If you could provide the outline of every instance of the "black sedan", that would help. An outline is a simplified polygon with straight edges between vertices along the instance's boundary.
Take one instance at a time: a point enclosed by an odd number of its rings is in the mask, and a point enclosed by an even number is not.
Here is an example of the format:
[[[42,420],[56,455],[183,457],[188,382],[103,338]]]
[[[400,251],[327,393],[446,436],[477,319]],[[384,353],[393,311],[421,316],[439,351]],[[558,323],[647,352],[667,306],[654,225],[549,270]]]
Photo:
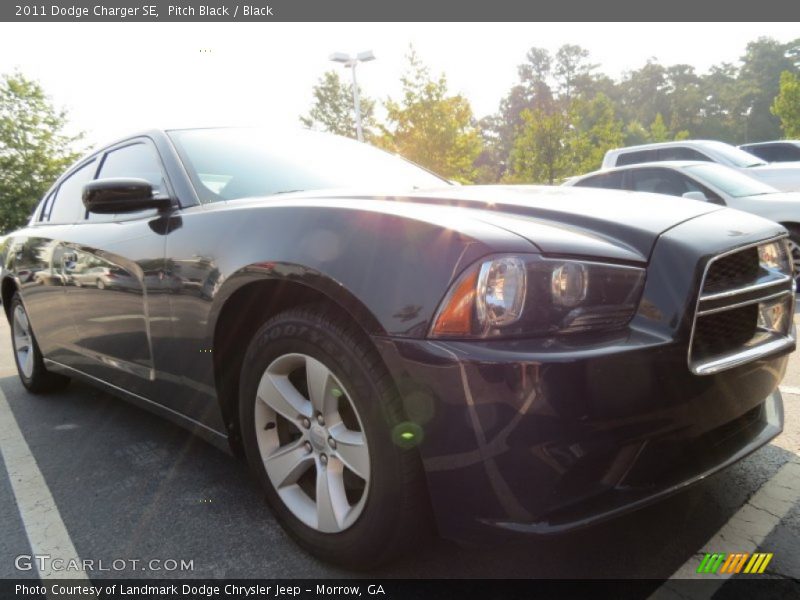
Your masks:
[[[282,134],[253,128],[151,131],[121,141],[83,158],[64,174],[42,200],[27,226],[9,236],[1,286],[20,378],[34,394],[57,389],[74,377],[91,382],[174,421],[248,460],[276,517],[301,545],[326,560],[364,569],[398,555],[431,530],[459,540],[557,532],[594,523],[676,492],[758,449],[781,431],[783,416],[778,386],[794,346],[792,272],[784,228],[762,218],[711,204],[673,198],[643,202],[636,194],[571,188],[455,186],[401,159],[357,142],[309,132]]]

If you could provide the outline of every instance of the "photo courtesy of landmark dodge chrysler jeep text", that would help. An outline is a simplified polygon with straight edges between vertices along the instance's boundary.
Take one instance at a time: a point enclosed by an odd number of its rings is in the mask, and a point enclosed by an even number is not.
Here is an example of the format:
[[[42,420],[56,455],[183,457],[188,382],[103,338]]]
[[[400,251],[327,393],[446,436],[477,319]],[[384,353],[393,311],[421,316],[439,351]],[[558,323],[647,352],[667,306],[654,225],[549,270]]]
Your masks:
[[[429,530],[457,540],[557,532],[592,524],[676,492],[758,449],[781,431],[784,413],[778,386],[795,343],[793,278],[785,228],[768,220],[710,203],[608,190],[514,186],[455,186],[404,160],[350,140],[309,132],[282,133],[247,128],[152,131],[125,139],[80,159],[45,195],[26,227],[9,235],[1,290],[20,378],[30,392],[53,390],[78,377],[180,423],[222,447],[245,455],[277,519],[304,548],[328,561],[362,569],[390,560]]]

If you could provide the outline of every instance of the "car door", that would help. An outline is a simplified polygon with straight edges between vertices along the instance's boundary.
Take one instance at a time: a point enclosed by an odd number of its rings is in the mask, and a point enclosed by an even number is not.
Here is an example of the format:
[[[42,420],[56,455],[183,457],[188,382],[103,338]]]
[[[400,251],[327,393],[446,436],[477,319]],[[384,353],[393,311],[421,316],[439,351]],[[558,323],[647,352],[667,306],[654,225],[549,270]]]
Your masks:
[[[70,365],[88,374],[141,395],[149,395],[155,379],[155,368],[153,348],[153,321],[168,319],[169,309],[158,297],[164,262],[164,237],[152,223],[161,219],[154,209],[119,215],[101,215],[88,213],[83,207],[81,219],[72,230],[63,254],[63,271],[68,309],[74,321],[77,333],[71,347],[73,354]],[[101,157],[96,178],[139,178],[148,180],[154,188],[169,193],[167,181],[156,149],[147,138],[137,138],[108,149]]]
[[[26,310],[40,349],[45,357],[63,363],[70,362],[70,347],[76,336],[75,324],[67,305],[63,269],[63,257],[76,222],[81,216],[82,205],[80,196],[83,185],[94,177],[98,164],[97,157],[91,157],[74,167],[48,194],[36,212],[29,227],[8,241],[7,266],[15,275]]]

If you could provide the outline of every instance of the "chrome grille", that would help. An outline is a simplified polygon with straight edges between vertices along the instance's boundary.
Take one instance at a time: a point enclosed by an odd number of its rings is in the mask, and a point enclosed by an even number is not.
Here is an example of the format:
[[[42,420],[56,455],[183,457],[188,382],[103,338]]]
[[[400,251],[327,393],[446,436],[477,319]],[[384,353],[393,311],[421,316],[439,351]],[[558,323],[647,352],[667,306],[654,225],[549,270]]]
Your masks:
[[[784,238],[777,238],[730,251],[712,258],[706,266],[697,303],[689,350],[689,368],[697,375],[708,375],[743,364],[769,354],[793,347],[794,341],[791,332],[794,303],[792,269],[789,251]]]

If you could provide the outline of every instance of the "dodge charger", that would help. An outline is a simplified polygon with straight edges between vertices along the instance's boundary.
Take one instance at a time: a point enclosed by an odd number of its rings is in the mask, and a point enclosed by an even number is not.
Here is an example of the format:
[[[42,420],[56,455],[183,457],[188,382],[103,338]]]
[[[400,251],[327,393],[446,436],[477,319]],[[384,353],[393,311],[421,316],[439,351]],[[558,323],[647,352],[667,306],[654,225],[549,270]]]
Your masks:
[[[324,560],[362,569],[390,560],[428,532],[463,541],[556,533],[590,525],[671,495],[739,460],[780,433],[783,419],[779,385],[795,343],[793,276],[785,229],[772,221],[710,203],[605,190],[524,186],[457,186],[396,156],[354,141],[312,132],[278,132],[252,128],[155,130],[125,138],[77,161],[46,193],[25,227],[8,236],[1,290],[20,380],[32,394],[57,390],[74,378],[91,383],[176,422],[224,449],[246,458],[274,516],[300,545]]]

